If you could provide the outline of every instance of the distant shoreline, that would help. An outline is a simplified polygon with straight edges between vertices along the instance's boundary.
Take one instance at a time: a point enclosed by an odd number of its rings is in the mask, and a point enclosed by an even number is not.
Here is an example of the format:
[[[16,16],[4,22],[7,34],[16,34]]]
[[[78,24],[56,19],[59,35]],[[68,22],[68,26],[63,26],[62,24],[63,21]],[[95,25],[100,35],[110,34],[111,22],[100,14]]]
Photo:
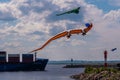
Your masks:
[[[63,65],[63,68],[84,68],[89,66],[94,67],[103,67],[104,65],[104,61],[81,61],[75,60],[72,62],[69,60],[65,60],[67,61],[49,61],[48,64],[57,65]],[[117,64],[120,63],[120,61],[107,61],[108,65],[108,67],[117,67]],[[71,67],[71,65],[72,65],[72,66]]]
[[[71,64],[78,64],[85,65],[90,64],[99,65],[103,65],[104,63],[104,61],[85,61],[79,60],[75,60],[71,62],[70,60],[64,60],[60,61],[49,61],[48,64],[66,64],[64,65]],[[119,63],[120,63],[120,60],[115,60],[117,61],[107,61],[108,64],[113,65]]]
[[[62,67],[65,68],[79,68],[92,67],[99,68],[100,67],[104,67],[104,65],[92,65],[88,64],[84,65],[78,64],[69,64],[71,65],[66,65]],[[113,64],[115,65],[108,65],[108,67],[117,67],[117,64]]]

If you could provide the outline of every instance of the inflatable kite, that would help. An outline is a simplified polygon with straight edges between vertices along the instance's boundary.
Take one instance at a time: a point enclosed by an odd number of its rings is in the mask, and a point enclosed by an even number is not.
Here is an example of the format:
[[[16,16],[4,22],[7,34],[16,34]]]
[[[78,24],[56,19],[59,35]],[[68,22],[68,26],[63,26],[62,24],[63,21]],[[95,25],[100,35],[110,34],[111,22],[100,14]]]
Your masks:
[[[92,23],[90,24],[91,23],[87,23],[84,25],[88,28],[83,29],[82,34],[83,36],[87,34],[86,33],[90,30],[91,30],[91,29],[93,25]]]
[[[113,51],[117,50],[117,48],[113,48],[113,49],[110,50]]]
[[[43,46],[30,52],[31,54],[31,52],[35,52],[42,49],[52,41],[62,37],[63,37],[67,36],[65,37],[69,38],[73,35],[71,34],[78,34],[82,33],[82,35],[86,35],[86,34],[92,27],[93,26],[92,23],[90,25],[88,22],[86,27],[88,27],[82,30],[83,29],[73,29],[69,31],[65,31],[58,34],[49,39],[46,43],[42,45]],[[85,23],[85,25],[86,25],[86,24]]]
[[[59,14],[56,14],[56,16],[60,16],[61,15],[73,13],[78,14],[79,12],[80,7],[73,9],[69,11],[64,12]]]

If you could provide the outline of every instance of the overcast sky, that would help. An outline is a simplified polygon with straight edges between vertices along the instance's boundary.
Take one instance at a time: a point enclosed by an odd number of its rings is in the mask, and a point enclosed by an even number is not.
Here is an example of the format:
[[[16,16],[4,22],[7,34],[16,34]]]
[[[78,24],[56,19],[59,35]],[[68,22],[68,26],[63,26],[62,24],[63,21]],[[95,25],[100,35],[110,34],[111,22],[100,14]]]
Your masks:
[[[120,0],[0,0],[0,50],[8,51],[6,52],[9,53],[15,53],[19,54],[26,53],[34,49],[41,47],[48,39],[57,34],[65,30],[82,28],[86,27],[83,25],[87,22],[92,22],[93,26],[92,30],[88,32],[86,36],[78,35],[73,35],[69,40],[65,37],[56,40],[51,42],[50,44],[40,51],[38,51],[38,57],[43,58],[47,58],[51,60],[69,60],[72,58],[78,60],[104,60],[103,55],[104,50],[108,50],[108,60],[120,60],[120,29]],[[60,16],[56,16],[57,13],[60,13],[77,7],[81,7],[80,12],[79,14],[68,14]],[[117,48],[117,50],[113,52],[109,51],[113,48]]]

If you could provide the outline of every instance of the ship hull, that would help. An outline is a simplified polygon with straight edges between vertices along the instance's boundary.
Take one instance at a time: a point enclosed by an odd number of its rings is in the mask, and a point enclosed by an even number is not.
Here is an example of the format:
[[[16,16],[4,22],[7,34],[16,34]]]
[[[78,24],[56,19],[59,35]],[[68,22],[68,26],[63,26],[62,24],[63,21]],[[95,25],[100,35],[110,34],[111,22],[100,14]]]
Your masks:
[[[48,59],[39,59],[34,62],[24,63],[25,62],[13,63],[8,62],[4,63],[0,63],[0,71],[44,71],[48,61]]]

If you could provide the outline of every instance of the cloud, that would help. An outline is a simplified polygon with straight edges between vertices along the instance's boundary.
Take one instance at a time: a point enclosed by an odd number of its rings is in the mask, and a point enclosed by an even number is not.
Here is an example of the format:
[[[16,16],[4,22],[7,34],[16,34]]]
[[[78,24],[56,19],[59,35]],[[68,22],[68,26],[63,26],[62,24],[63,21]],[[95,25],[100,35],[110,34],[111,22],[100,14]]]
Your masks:
[[[86,44],[86,42],[82,40],[78,40],[74,39],[71,41],[72,46],[81,46],[85,44]]]
[[[94,48],[99,48],[99,52],[100,51],[106,50],[105,49],[109,51],[112,47],[119,47],[119,44],[117,43],[120,43],[119,38],[120,40],[119,34],[119,30],[120,30],[119,26],[120,24],[119,20],[120,14],[119,15],[120,10],[112,10],[108,13],[104,14],[104,16],[98,19],[98,21],[99,22],[95,23],[94,27],[95,25],[94,29],[96,36],[99,36],[95,38],[97,39],[93,39],[95,40],[92,46]]]
[[[15,18],[14,15],[10,12],[9,7],[8,9],[6,4],[1,4],[0,7],[1,7],[0,10],[0,16],[1,14],[0,19],[2,21],[12,21],[16,20],[16,16]]]
[[[111,10],[109,13],[105,14],[104,19],[108,20],[109,21],[114,21],[115,23],[119,23],[120,22],[119,17],[120,19],[120,9],[116,10]]]

